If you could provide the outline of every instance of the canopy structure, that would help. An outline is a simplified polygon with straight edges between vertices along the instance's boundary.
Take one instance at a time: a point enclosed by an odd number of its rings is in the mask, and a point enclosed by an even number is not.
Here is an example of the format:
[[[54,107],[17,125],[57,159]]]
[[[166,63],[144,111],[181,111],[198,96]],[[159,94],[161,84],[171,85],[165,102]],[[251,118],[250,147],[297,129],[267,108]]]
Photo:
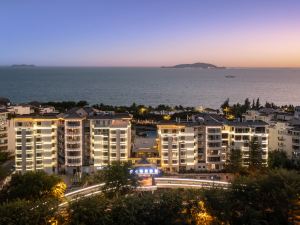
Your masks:
[[[129,172],[134,173],[138,175],[141,176],[157,175],[159,172],[159,171],[156,165],[150,163],[146,158],[147,157],[142,157],[133,167],[133,169]]]

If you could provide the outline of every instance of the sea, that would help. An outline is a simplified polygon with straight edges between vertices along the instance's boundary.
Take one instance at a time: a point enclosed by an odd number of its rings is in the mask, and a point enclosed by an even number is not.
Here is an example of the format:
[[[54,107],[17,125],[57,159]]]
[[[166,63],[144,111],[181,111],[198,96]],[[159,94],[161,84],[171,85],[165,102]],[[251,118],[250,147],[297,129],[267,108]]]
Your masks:
[[[243,102],[245,98],[254,99],[259,98],[262,103],[268,101],[280,105],[291,104],[300,106],[300,69],[281,69],[241,68],[215,69],[183,68],[163,68],[121,67],[42,67],[24,68],[0,67],[0,97],[6,97],[15,103],[23,103],[33,101],[45,102],[50,101],[74,101],[85,100],[92,104],[129,105],[133,103],[156,106],[160,104],[172,105],[195,106],[218,108],[228,97],[231,103]]]

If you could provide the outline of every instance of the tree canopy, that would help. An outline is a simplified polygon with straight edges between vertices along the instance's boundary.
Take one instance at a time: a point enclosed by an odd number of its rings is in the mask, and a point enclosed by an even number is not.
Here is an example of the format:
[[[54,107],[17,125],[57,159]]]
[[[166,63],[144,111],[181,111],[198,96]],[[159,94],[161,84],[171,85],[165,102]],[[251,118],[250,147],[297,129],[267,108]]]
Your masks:
[[[8,200],[19,199],[34,200],[43,198],[47,197],[60,198],[64,193],[66,186],[59,177],[53,175],[49,175],[44,172],[28,172],[24,174],[13,174],[11,180],[3,189],[0,194],[1,194],[1,200],[8,199]]]

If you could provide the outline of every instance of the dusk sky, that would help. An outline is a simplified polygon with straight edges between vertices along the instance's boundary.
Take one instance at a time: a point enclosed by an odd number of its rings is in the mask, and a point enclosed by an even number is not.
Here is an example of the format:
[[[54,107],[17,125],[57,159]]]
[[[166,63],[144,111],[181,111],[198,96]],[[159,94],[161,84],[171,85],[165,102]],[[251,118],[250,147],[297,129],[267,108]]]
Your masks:
[[[212,63],[220,66],[237,67],[300,67],[300,0],[294,0],[238,0],[210,0],[204,1],[150,0],[109,0],[105,1],[95,0],[25,0],[0,0],[0,65],[5,65],[25,63],[47,66],[151,66],[172,65],[182,63],[205,62]]]

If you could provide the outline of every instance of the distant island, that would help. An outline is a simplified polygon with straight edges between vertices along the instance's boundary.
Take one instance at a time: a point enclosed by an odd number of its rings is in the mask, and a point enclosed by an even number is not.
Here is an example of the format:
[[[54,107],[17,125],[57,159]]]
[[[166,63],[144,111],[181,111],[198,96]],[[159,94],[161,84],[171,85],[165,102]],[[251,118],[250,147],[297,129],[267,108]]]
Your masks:
[[[31,64],[15,64],[11,65],[11,67],[16,68],[28,68],[37,67],[35,65]]]
[[[211,69],[224,69],[227,67],[221,67],[211,64],[205,63],[201,63],[197,62],[199,63],[187,64],[180,64],[173,66],[163,66],[160,68],[194,68]]]

